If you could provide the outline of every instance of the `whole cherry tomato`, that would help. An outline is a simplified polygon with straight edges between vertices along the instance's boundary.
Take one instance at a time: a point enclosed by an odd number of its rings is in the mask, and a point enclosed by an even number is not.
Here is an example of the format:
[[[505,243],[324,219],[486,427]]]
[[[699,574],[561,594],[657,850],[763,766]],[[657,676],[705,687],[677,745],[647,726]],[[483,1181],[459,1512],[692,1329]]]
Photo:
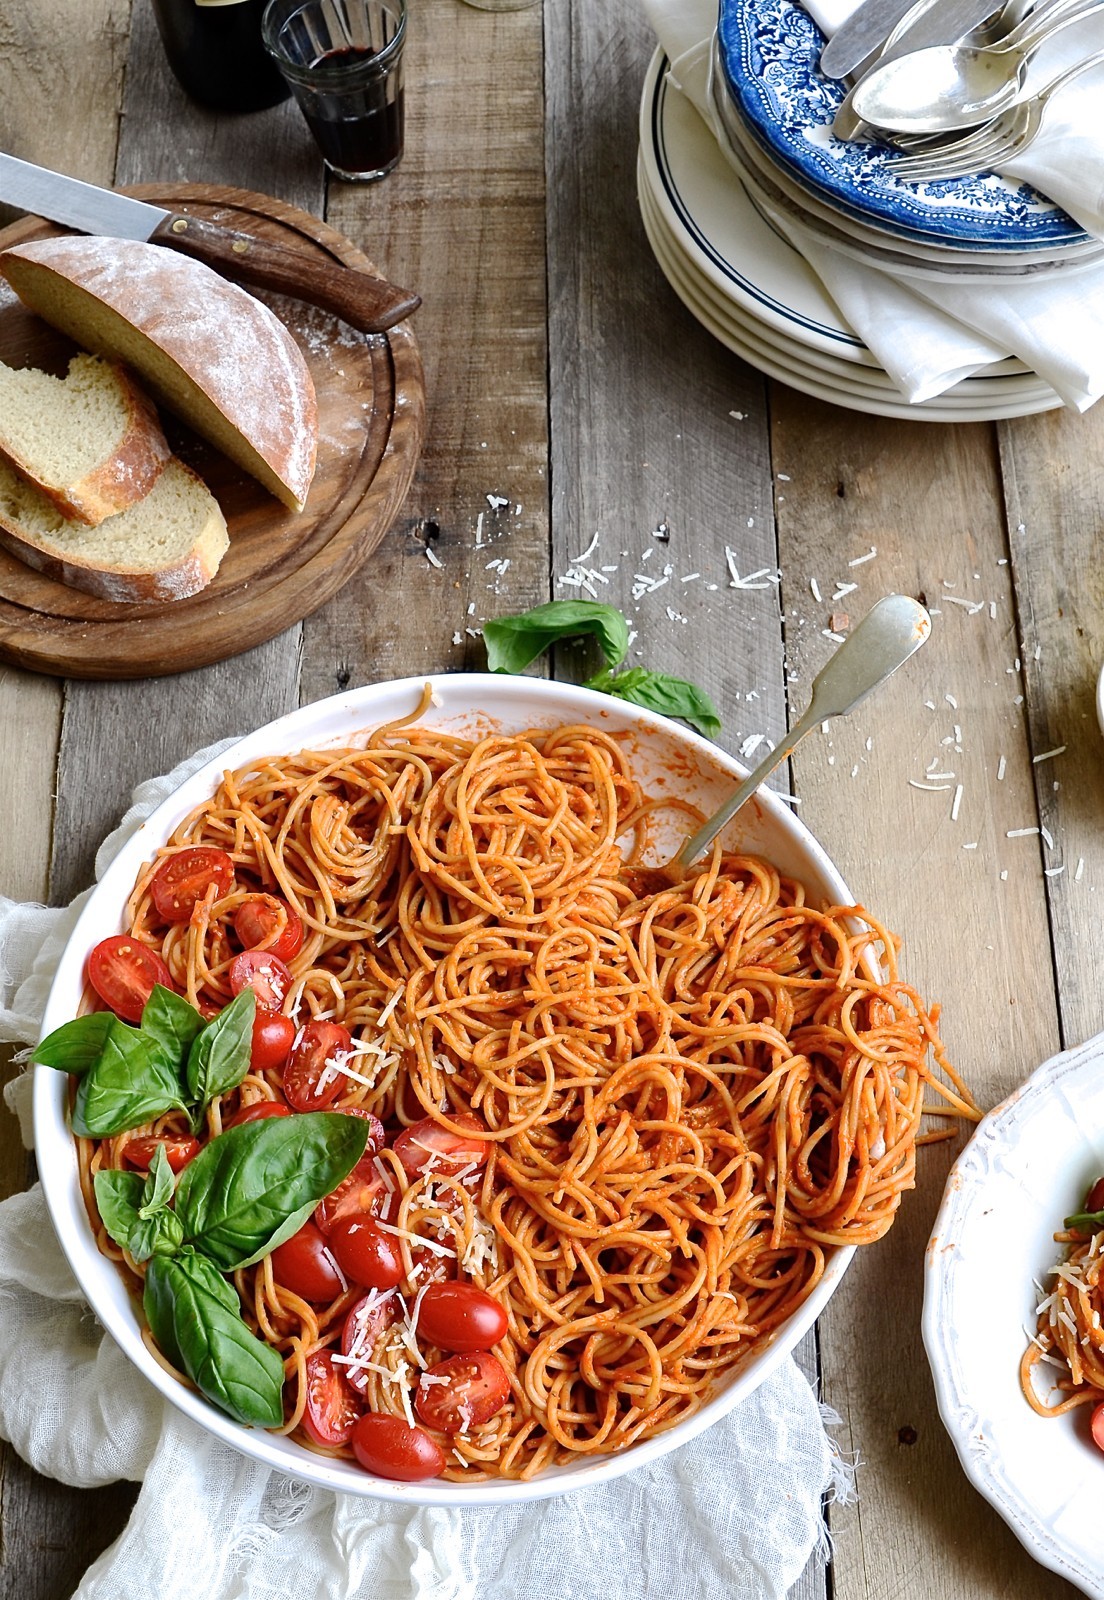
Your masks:
[[[163,920],[175,923],[188,921],[196,904],[204,898],[211,884],[216,885],[216,898],[220,898],[230,891],[234,878],[233,859],[224,851],[215,847],[193,846],[175,852],[165,857],[155,871],[150,883],[150,892],[155,908]]]
[[[175,1173],[179,1173],[200,1152],[201,1146],[197,1138],[186,1136],[148,1135],[129,1139],[123,1150],[124,1158],[129,1165],[141,1171],[149,1171],[159,1146],[164,1148],[169,1167]]]
[[[174,985],[168,968],[159,954],[148,946],[129,935],[113,935],[98,943],[89,954],[87,966],[88,979],[98,996],[124,1021],[138,1023],[145,1005],[156,984],[172,990]]]
[[[247,1123],[278,1117],[285,1117],[291,1115],[290,1108],[279,1101],[263,1100],[240,1108],[222,1121],[223,1131]]]
[[[440,1475],[446,1464],[446,1456],[438,1444],[420,1428],[412,1426],[399,1417],[370,1412],[359,1419],[352,1430],[351,1443],[355,1458],[365,1470],[378,1476],[401,1481],[416,1481]]]
[[[505,1337],[508,1327],[507,1314],[500,1302],[474,1285],[462,1282],[431,1283],[421,1300],[416,1330],[431,1343],[449,1351],[459,1352],[486,1351]]]
[[[232,960],[229,970],[229,980],[232,993],[236,996],[248,986],[255,990],[257,1008],[272,1013],[279,1011],[292,983],[291,973],[283,962],[268,952],[249,950],[241,953]]]
[[[250,1065],[252,1071],[259,1072],[281,1066],[287,1059],[296,1036],[296,1027],[292,1019],[278,1012],[269,1012],[258,1006],[255,1014],[252,1035]]]
[[[347,1314],[342,1333],[341,1354],[369,1361],[374,1359],[375,1347],[381,1335],[397,1321],[399,1316],[398,1296],[372,1291],[356,1303]],[[345,1369],[346,1380],[359,1392],[367,1393],[371,1374],[350,1364]]]
[[[273,1274],[277,1282],[307,1301],[320,1303],[332,1300],[343,1291],[342,1279],[328,1248],[326,1239],[314,1223],[308,1220],[299,1231],[271,1252]]]
[[[381,1229],[372,1217],[361,1214],[341,1217],[331,1227],[329,1235],[330,1250],[347,1278],[368,1288],[388,1289],[397,1286],[403,1278],[403,1262],[397,1238]]]
[[[234,932],[245,950],[262,947],[283,962],[289,962],[301,949],[304,941],[304,930],[301,918],[285,901],[274,896],[265,894],[251,897],[243,901],[233,915]],[[280,928],[278,938],[275,931]]]
[[[333,1058],[350,1053],[352,1040],[348,1030],[335,1023],[324,1021],[310,1021],[298,1032],[283,1074],[284,1095],[294,1109],[301,1112],[322,1110],[331,1105],[341,1092],[347,1080],[332,1066]]]
[[[450,1433],[482,1424],[494,1417],[505,1405],[510,1393],[508,1374],[500,1361],[488,1351],[452,1355],[429,1369],[422,1377],[414,1397],[414,1405],[418,1415],[429,1427]],[[425,1378],[446,1381],[426,1383]]]
[[[455,1133],[431,1119],[423,1119],[403,1131],[395,1140],[393,1149],[410,1176],[419,1176],[429,1164],[431,1170],[450,1177],[470,1164],[482,1165],[487,1159],[489,1147],[485,1138],[486,1128],[479,1118],[470,1113],[448,1114],[450,1122],[465,1130],[464,1134]]]
[[[308,1434],[321,1446],[331,1448],[347,1445],[354,1426],[363,1413],[362,1403],[346,1382],[339,1366],[334,1363],[332,1351],[319,1349],[307,1358],[305,1375],[306,1395],[303,1423]]]
[[[1091,1417],[1091,1430],[1094,1443],[1104,1452],[1104,1401],[1094,1407]]]

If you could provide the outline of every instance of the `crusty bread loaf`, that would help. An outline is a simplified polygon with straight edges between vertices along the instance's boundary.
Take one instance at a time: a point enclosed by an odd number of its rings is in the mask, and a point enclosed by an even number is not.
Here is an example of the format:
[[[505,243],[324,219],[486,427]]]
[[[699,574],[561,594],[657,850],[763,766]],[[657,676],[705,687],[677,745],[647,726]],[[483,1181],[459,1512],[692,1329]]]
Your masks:
[[[155,396],[295,510],[302,509],[314,471],[317,445],[317,408],[313,385],[303,356],[286,328],[266,306],[201,263],[156,245],[102,237],[62,236],[16,246],[0,254],[0,269],[25,304],[85,348],[122,360],[140,374]]]
[[[50,500],[5,464],[0,462],[0,542],[25,563],[64,583],[109,600],[133,602],[181,599],[202,589],[214,575],[229,543],[225,521],[217,503],[200,479],[181,462],[172,457],[145,498],[92,529],[62,517]]]
[[[0,456],[53,502],[62,514],[91,527],[140,500],[149,492],[171,454],[152,402],[135,386],[121,365],[81,353],[72,359],[64,380],[33,368],[13,369],[0,363]]]

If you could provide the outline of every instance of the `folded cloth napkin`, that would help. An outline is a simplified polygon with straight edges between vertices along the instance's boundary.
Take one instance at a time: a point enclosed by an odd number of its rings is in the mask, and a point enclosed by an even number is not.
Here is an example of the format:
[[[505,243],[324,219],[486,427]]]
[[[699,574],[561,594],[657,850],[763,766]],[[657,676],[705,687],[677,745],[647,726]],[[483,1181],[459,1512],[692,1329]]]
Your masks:
[[[92,1319],[54,1237],[40,1187],[0,1203],[0,1432],[37,1471],[82,1488],[127,1478],[144,1482],[125,1533],[87,1571],[74,1600],[112,1600],[138,1589],[164,1600],[327,1600],[608,1600],[612,1594],[643,1600],[782,1599],[816,1549],[823,1549],[822,1495],[850,1496],[850,1468],[832,1448],[812,1389],[790,1359],[728,1418],[660,1462],[597,1488],[517,1507],[467,1510],[420,1508],[335,1495],[271,1471],[225,1447],[160,1398]],[[35,1042],[54,968],[86,894],[62,911],[0,900],[0,1040]],[[96,857],[97,877],[151,809],[222,746],[201,752],[169,775],[140,786],[134,804]],[[30,1075],[9,1084],[7,1095],[30,1145]]]
[[[765,205],[774,226],[807,261],[845,317],[910,403],[931,399],[979,369],[1008,356],[1017,356],[1051,385],[1068,407],[1084,412],[1104,391],[1104,262],[1048,276],[1032,274],[969,282],[914,275],[869,258],[862,263],[789,213]],[[1080,224],[1104,240],[1104,138],[1098,113],[1104,66],[1073,82],[1051,105],[1043,134],[1006,172],[1036,184],[1075,215]],[[671,63],[671,79],[702,115],[727,158],[743,171],[715,112],[710,89],[711,46],[717,18],[717,0],[644,0],[647,14]],[[1041,51],[1034,70],[1047,72],[1104,44],[1104,23],[1093,17],[1071,28]],[[828,35],[854,10],[858,0],[806,0],[807,9]]]

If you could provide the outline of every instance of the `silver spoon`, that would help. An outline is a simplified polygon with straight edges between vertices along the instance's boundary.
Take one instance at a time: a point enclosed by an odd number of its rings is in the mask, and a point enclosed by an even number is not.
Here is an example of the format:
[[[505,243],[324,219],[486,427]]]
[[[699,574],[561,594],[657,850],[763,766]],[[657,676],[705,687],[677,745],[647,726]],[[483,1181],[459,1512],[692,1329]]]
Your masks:
[[[1037,23],[1031,14],[1000,43],[984,47],[960,45],[930,47],[877,65],[856,88],[851,104],[854,114],[867,123],[892,132],[943,133],[974,126],[1012,106],[1022,95],[1028,62],[1041,44],[1059,31],[1104,9],[1104,0],[1085,0],[1049,12]]]
[[[811,700],[805,712],[786,737],[738,787],[730,798],[692,835],[687,838],[668,866],[653,870],[668,883],[677,882],[778,765],[787,758],[808,732],[830,718],[849,714],[924,644],[931,631],[931,620],[925,608],[906,595],[891,595],[878,602],[847,637],[813,682]]]

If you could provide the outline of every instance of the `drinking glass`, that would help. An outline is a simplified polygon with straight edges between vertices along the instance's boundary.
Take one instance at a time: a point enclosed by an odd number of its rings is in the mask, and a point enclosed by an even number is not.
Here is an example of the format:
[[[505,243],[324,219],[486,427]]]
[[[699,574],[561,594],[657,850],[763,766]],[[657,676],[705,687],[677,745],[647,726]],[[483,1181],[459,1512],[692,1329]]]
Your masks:
[[[404,123],[403,54],[406,32],[406,0],[269,0],[261,24],[265,46],[289,85],[329,169],[342,179],[365,182],[378,180],[394,169],[402,155]]]

